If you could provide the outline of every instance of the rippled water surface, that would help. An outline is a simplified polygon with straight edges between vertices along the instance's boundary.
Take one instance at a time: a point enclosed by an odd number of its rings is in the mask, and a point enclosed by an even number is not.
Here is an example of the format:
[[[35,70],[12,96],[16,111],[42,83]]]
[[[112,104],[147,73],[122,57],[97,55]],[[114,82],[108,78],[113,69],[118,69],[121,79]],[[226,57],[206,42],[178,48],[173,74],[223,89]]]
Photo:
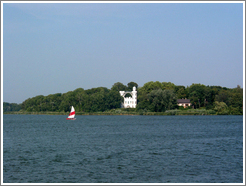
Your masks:
[[[65,116],[27,115],[3,115],[3,183],[10,183],[134,183],[243,183],[243,116],[76,116],[76,121],[68,121]]]

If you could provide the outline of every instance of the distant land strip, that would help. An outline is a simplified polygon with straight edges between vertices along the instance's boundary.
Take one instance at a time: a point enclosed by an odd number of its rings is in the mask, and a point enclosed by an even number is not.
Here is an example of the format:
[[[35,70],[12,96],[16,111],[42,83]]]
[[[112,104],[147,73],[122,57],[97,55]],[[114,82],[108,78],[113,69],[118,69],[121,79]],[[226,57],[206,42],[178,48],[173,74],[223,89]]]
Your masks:
[[[145,83],[143,87],[138,87],[138,84],[134,82],[130,82],[126,85],[119,82],[115,83],[111,89],[103,87],[94,88],[86,90],[80,88],[62,94],[62,93],[51,94],[47,96],[40,95],[27,99],[20,104],[3,102],[3,114],[34,114],[67,115],[73,105],[77,115],[160,115],[243,115],[243,89],[238,85],[234,88],[229,88],[218,86],[206,86],[202,84],[193,84],[187,87],[173,84],[174,83],[168,82],[151,81],[146,83]],[[124,98],[120,95],[119,91],[132,91],[133,87],[136,87],[137,93],[137,103],[136,108],[130,108],[125,110],[121,108]],[[178,105],[178,100],[189,100],[189,105],[183,106]],[[131,96],[130,94],[125,96]]]

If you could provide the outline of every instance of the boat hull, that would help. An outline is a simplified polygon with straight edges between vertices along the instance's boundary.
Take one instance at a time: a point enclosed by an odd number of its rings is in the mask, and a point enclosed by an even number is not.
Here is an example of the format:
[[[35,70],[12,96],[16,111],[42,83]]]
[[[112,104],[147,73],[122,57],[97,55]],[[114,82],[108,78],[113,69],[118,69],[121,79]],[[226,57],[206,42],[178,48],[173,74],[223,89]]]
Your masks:
[[[65,118],[68,120],[76,120],[76,118]]]

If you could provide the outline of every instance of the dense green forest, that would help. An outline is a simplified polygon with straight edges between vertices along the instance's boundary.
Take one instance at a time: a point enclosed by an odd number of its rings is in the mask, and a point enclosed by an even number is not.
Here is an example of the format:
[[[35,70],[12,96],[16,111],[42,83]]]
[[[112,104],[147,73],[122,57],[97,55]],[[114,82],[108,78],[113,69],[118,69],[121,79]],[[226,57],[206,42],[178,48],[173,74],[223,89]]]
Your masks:
[[[17,111],[21,110],[21,104],[13,103],[11,103],[3,102],[3,112]]]
[[[207,86],[200,84],[193,84],[190,86],[178,86],[170,82],[162,82],[157,81],[155,82],[151,81],[144,84],[143,87],[138,87],[138,83],[131,82],[126,85],[119,82],[115,83],[111,89],[103,87],[94,88],[86,90],[79,88],[73,91],[70,91],[66,93],[61,93],[51,94],[47,96],[40,95],[26,100],[22,104],[4,103],[4,112],[11,111],[18,111],[18,110],[30,112],[42,112],[46,111],[61,112],[68,112],[73,104],[77,112],[85,112],[89,113],[96,112],[104,112],[120,108],[123,97],[120,96],[119,91],[132,91],[133,86],[136,86],[138,92],[137,107],[134,111],[143,112],[163,112],[175,109],[184,110],[184,108],[177,105],[177,99],[185,98],[190,99],[192,106],[186,109],[202,109],[211,110],[218,114],[224,114],[243,115],[243,89],[239,86],[233,89],[217,86]]]

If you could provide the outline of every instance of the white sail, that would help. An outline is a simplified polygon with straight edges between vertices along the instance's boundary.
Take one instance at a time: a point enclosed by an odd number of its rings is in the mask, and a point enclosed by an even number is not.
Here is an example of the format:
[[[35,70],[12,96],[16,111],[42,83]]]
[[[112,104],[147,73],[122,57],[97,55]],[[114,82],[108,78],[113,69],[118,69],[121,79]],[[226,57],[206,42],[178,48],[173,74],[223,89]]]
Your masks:
[[[70,113],[68,117],[69,118],[74,118],[75,116],[75,110],[73,106],[72,107]]]

